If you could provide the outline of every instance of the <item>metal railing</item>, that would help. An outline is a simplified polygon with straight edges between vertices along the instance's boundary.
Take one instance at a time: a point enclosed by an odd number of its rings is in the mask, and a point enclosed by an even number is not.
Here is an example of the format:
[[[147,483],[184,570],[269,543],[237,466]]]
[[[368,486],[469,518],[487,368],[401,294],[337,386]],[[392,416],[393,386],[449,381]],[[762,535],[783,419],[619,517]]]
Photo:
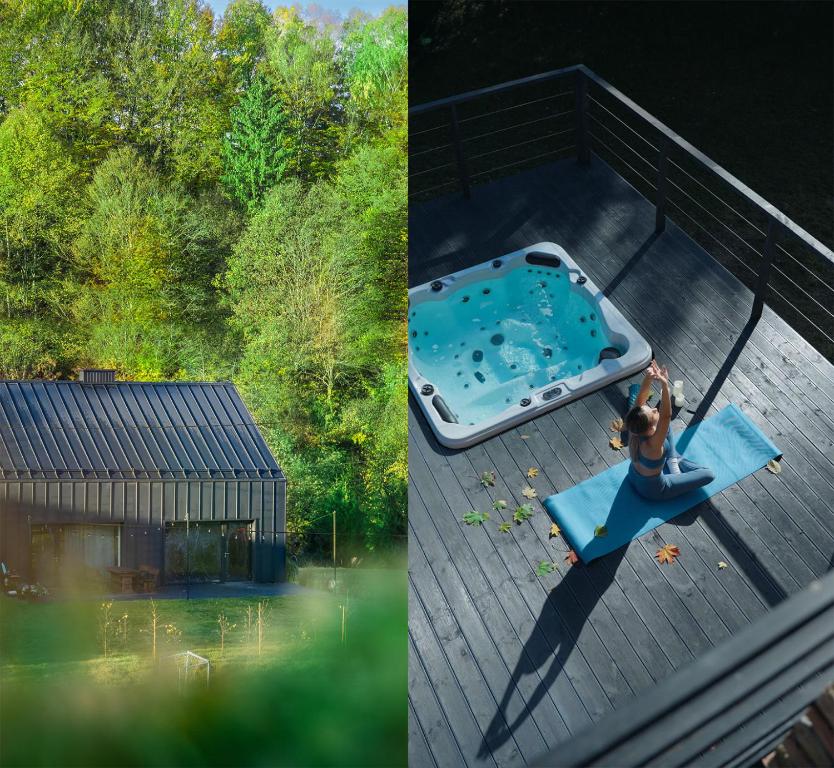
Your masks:
[[[409,198],[417,201],[459,189],[469,199],[474,185],[571,155],[584,165],[590,164],[592,150],[655,205],[655,229],[662,233],[669,217],[753,292],[751,318],[760,318],[766,302],[828,358],[834,361],[834,255],[831,250],[739,180],[585,66],[576,65],[418,105],[410,109]]]
[[[834,679],[834,573],[829,573],[757,621],[638,698],[577,735],[540,760],[539,765],[579,766],[642,766],[646,765],[719,767],[748,766],[768,753],[781,739],[800,715]]]

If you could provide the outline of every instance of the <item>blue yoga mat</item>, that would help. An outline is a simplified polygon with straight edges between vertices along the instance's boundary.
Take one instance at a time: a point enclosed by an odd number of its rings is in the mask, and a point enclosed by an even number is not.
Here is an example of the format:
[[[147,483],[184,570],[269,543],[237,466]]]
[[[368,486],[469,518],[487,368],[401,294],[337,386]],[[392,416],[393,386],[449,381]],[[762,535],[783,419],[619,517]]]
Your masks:
[[[650,501],[638,495],[626,477],[630,462],[626,460],[562,493],[550,496],[543,501],[547,511],[560,528],[573,549],[584,562],[589,562],[618,548],[667,521],[766,465],[769,460],[781,455],[780,451],[735,404],[730,404],[714,416],[689,427],[679,435],[675,443],[679,454],[699,465],[709,467],[716,478],[706,486],[670,500]],[[605,525],[608,535],[601,537],[594,536],[595,527]]]

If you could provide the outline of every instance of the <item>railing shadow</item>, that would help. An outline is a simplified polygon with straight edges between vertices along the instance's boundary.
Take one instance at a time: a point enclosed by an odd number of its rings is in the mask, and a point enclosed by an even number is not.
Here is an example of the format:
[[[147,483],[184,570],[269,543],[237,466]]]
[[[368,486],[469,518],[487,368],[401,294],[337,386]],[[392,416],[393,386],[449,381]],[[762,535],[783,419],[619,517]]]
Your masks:
[[[677,445],[679,452],[683,453],[706,415],[733,368],[757,324],[758,320],[750,317],[726,358],[717,372],[708,389],[697,406],[690,420],[690,432],[682,436]]]

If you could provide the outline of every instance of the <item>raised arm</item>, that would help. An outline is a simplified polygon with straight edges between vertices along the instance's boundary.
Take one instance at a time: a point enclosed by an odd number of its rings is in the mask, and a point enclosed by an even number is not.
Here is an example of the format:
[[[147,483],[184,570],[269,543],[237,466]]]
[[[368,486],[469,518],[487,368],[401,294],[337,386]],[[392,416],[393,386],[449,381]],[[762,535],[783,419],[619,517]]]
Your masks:
[[[659,420],[655,432],[648,441],[651,446],[659,451],[666,438],[671,420],[671,402],[668,379],[668,372],[665,366],[657,371],[654,375],[661,383],[662,388],[661,393],[661,402],[659,408]]]
[[[660,370],[655,360],[654,359],[646,370],[645,375],[635,402],[635,407],[643,407],[651,394],[651,387],[652,381],[658,378]]]

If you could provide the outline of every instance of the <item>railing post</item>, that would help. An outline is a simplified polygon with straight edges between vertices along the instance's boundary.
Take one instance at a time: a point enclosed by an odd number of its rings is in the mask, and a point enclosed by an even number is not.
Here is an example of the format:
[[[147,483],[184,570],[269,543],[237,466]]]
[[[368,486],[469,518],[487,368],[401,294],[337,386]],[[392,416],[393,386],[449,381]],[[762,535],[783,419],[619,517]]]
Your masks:
[[[658,152],[658,168],[656,202],[656,217],[655,232],[660,233],[665,230],[666,216],[666,200],[668,157],[670,145],[669,139],[663,136]]]
[[[470,195],[469,177],[464,156],[457,113],[456,104],[451,104],[451,122],[454,145],[458,168],[458,171],[464,198],[469,199]]]
[[[770,274],[776,233],[777,223],[775,218],[771,217],[769,221],[765,243],[761,261],[751,314],[751,319],[758,319],[761,317]]]
[[[588,136],[588,119],[587,115],[588,105],[588,81],[584,72],[577,69],[575,83],[575,120],[577,156],[578,162],[582,165],[588,165],[590,161],[590,152]]]

